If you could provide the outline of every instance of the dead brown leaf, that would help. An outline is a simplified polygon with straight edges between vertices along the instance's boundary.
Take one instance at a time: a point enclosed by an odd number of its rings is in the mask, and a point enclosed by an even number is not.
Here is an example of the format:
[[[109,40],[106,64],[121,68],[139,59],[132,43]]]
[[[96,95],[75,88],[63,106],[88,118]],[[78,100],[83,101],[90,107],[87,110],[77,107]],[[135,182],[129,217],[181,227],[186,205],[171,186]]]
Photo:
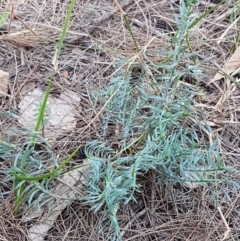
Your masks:
[[[240,47],[238,47],[234,53],[230,58],[225,64],[222,68],[221,71],[227,74],[227,75],[231,75],[233,73],[239,68],[240,68]],[[221,73],[218,72],[214,77],[208,84],[210,84],[224,77]]]

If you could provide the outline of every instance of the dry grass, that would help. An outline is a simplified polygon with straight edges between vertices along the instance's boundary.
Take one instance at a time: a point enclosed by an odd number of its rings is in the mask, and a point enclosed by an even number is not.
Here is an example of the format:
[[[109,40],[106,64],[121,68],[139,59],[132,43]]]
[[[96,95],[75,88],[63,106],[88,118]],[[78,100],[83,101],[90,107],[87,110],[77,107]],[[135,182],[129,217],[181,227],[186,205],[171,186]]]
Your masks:
[[[82,143],[100,136],[100,123],[97,117],[86,130],[87,125],[96,115],[98,110],[92,105],[90,95],[91,90],[98,89],[105,85],[111,77],[113,70],[113,65],[119,56],[134,56],[136,51],[130,35],[125,27],[124,21],[112,2],[107,0],[98,1],[94,0],[77,1],[71,19],[70,28],[59,61],[59,68],[55,76],[51,94],[58,95],[65,89],[74,90],[81,98],[81,105],[77,106],[78,118],[77,128],[71,132],[65,133],[54,144],[53,148],[59,157],[64,157],[75,147]],[[154,173],[148,173],[138,181],[141,183],[141,193],[136,194],[137,203],[132,203],[119,209],[119,217],[123,240],[171,240],[175,241],[182,240],[201,241],[222,239],[226,228],[219,212],[215,209],[209,192],[201,188],[194,190],[185,189],[180,186],[173,186],[170,190],[165,186],[156,186],[154,180]],[[33,88],[38,86],[45,89],[51,73],[52,65],[52,60],[68,6],[68,1],[42,1],[34,0],[28,3],[14,4],[14,13],[21,21],[15,18],[11,22],[11,34],[1,38],[7,32],[8,24],[0,28],[0,63],[1,69],[9,73],[11,78],[9,97],[0,99],[0,111],[13,109],[17,112],[17,107],[24,94],[23,87],[29,85]],[[228,165],[239,166],[240,149],[239,128],[240,124],[239,99],[239,88],[233,90],[228,82],[215,82],[208,86],[207,84],[213,77],[219,67],[223,65],[231,54],[231,50],[235,43],[238,32],[238,26],[236,20],[239,16],[237,11],[233,12],[231,1],[225,1],[217,10],[202,21],[191,42],[192,50],[196,52],[201,65],[205,66],[202,84],[206,94],[202,103],[197,106],[204,113],[208,115],[208,121],[212,123],[216,135],[221,141],[221,151],[225,158]],[[174,16],[179,12],[178,1],[154,0],[142,1],[119,1],[122,6],[127,5],[124,9],[133,27],[133,31],[141,48],[149,44],[148,49],[163,49],[169,47],[169,33],[174,34],[176,30],[176,24]],[[80,203],[74,203],[64,211],[48,234],[46,240],[108,240],[111,232],[108,220],[102,213],[94,214]],[[27,226],[14,218],[11,212],[13,198],[9,197],[0,201],[0,240],[27,240]],[[240,194],[233,190],[228,190],[231,196],[231,202],[219,193],[218,202],[224,216],[232,232],[233,240],[240,240]],[[1,119],[1,132],[6,134],[10,127],[17,127],[18,123],[10,118]],[[205,11],[217,1],[205,0],[195,10],[198,15]],[[1,160],[1,170],[6,169],[10,164]],[[3,8],[7,5],[8,1],[2,0]],[[239,183],[237,170],[234,179]],[[230,14],[233,18],[233,24],[229,23]],[[1,190],[6,190],[1,181]],[[26,29],[25,23],[32,31]],[[22,30],[27,30],[23,35]],[[33,35],[32,30],[38,35]]]

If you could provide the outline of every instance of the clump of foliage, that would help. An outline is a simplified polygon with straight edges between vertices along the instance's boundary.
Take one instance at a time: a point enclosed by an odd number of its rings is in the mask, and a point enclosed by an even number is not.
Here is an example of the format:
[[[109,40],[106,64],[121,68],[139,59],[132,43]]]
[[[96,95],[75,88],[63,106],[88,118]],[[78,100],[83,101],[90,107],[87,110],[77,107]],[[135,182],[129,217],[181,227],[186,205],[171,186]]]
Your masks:
[[[170,50],[148,50],[140,52],[138,58],[132,59],[122,58],[117,62],[115,75],[107,86],[99,92],[93,94],[93,99],[102,106],[106,105],[105,111],[102,117],[102,139],[93,141],[87,144],[85,151],[90,164],[90,169],[88,179],[88,196],[85,202],[91,205],[93,210],[97,211],[106,203],[116,235],[120,232],[117,219],[117,212],[120,202],[127,204],[130,200],[134,200],[134,193],[139,190],[137,180],[138,176],[152,169],[156,171],[160,182],[168,180],[172,183],[178,183],[195,182],[210,188],[210,183],[223,182],[229,181],[218,179],[218,173],[229,169],[224,164],[223,159],[219,153],[217,141],[210,143],[203,141],[209,134],[213,134],[211,128],[205,123],[202,114],[195,107],[197,98],[200,94],[198,86],[189,85],[180,79],[189,72],[193,78],[200,79],[202,70],[196,65],[188,66],[184,69],[178,69],[183,60],[191,60],[193,55],[189,49],[189,42],[185,40],[191,35],[190,30],[200,19],[192,18],[191,13],[194,1],[188,1],[188,5],[181,1],[180,16],[176,19],[178,28],[177,34],[172,39],[172,46]],[[113,126],[117,126],[114,133],[119,141],[120,150],[114,149],[110,142],[109,137]],[[149,57],[153,52],[166,57],[162,63],[153,63]]]

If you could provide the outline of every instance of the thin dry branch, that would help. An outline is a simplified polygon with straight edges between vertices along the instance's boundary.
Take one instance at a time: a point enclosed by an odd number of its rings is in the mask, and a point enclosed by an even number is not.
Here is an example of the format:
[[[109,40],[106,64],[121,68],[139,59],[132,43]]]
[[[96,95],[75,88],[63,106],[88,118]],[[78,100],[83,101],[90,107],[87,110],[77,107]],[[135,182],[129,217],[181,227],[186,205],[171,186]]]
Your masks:
[[[95,31],[96,27],[101,25],[104,21],[106,21],[112,17],[115,13],[119,11],[119,8],[116,9],[110,13],[108,14],[103,15],[102,17],[98,18],[95,20],[94,19],[90,25],[91,25],[93,26],[88,29],[88,34],[90,35]],[[125,12],[123,10],[124,9],[128,7],[130,5],[134,3],[134,0],[129,0],[125,2],[122,6],[122,7],[119,5],[122,10],[122,12],[125,14]]]
[[[231,230],[222,212],[220,207],[217,207],[218,210],[225,225],[227,229],[224,234],[224,236],[222,240],[223,241],[227,239],[228,238],[231,231]]]
[[[124,227],[122,233],[121,231],[120,236],[122,239],[127,229],[131,226],[134,221],[144,215],[147,211],[146,207],[145,209],[140,212],[128,222],[128,224]]]

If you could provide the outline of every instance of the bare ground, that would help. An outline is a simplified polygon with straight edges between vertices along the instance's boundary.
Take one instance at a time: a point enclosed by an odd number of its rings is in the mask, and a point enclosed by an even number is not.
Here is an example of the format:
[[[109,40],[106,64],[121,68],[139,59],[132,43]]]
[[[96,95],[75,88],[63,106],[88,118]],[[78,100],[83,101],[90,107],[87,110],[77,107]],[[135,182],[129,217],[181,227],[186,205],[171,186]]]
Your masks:
[[[86,126],[96,116],[97,110],[93,107],[89,93],[104,86],[109,80],[114,70],[113,65],[120,56],[134,56],[137,52],[122,18],[112,1],[87,0],[76,2],[72,16],[69,31],[59,61],[59,67],[55,75],[51,94],[57,96],[65,89],[74,90],[81,98],[81,105],[75,107],[78,113],[77,129],[64,133],[54,144],[53,148],[60,159],[66,156],[74,148],[100,135],[100,122],[97,118],[87,130]],[[210,193],[203,188],[191,189],[176,185],[170,190],[165,186],[156,186],[154,173],[150,172],[141,178],[141,193],[136,194],[137,203],[131,203],[121,208],[118,214],[123,240],[187,240],[191,241],[222,240],[227,229],[224,218],[231,229],[232,237],[225,240],[240,240],[240,206],[239,191],[228,189],[231,201],[219,192],[218,205],[223,213],[224,219],[214,205]],[[10,36],[0,41],[0,63],[1,69],[9,73],[11,82],[8,97],[0,99],[0,111],[12,109],[17,113],[18,109],[18,104],[26,92],[33,88],[40,87],[45,90],[51,73],[52,61],[68,7],[69,1],[56,1],[32,0],[14,4],[14,18],[0,29],[0,35],[6,34],[10,25],[12,33],[30,29],[37,33],[38,37],[29,32],[24,35]],[[191,42],[192,49],[197,52],[198,59],[205,68],[203,79],[206,88],[207,98],[203,105],[197,106],[207,113],[209,122],[215,123],[213,127],[216,135],[220,141],[220,149],[227,165],[239,166],[240,147],[239,134],[240,121],[239,110],[239,89],[232,90],[230,86],[223,81],[214,82],[208,89],[206,85],[213,77],[219,67],[223,65],[231,55],[238,31],[238,12],[233,10],[233,5],[227,0],[211,14],[202,20]],[[149,44],[148,48],[163,49],[169,45],[169,34],[174,34],[176,30],[175,16],[179,13],[178,1],[171,0],[167,1],[152,0],[146,1],[138,0],[132,1],[118,1],[123,7],[133,27],[133,31],[141,48]],[[54,226],[48,233],[46,240],[108,240],[112,232],[109,228],[109,221],[103,212],[96,214],[90,212],[88,208],[80,203],[75,202],[61,213]],[[33,223],[23,223],[12,215],[12,195],[5,197],[1,197],[0,212],[0,240],[28,240],[28,229]],[[16,120],[6,117],[1,122],[1,132],[6,133],[9,128],[19,126]],[[201,1],[195,10],[198,16],[219,1]],[[239,171],[236,170],[231,178],[239,183]],[[1,170],[5,170],[11,164],[1,161],[0,166]],[[10,187],[1,181],[1,190],[7,191]],[[11,2],[2,1],[2,10]]]

